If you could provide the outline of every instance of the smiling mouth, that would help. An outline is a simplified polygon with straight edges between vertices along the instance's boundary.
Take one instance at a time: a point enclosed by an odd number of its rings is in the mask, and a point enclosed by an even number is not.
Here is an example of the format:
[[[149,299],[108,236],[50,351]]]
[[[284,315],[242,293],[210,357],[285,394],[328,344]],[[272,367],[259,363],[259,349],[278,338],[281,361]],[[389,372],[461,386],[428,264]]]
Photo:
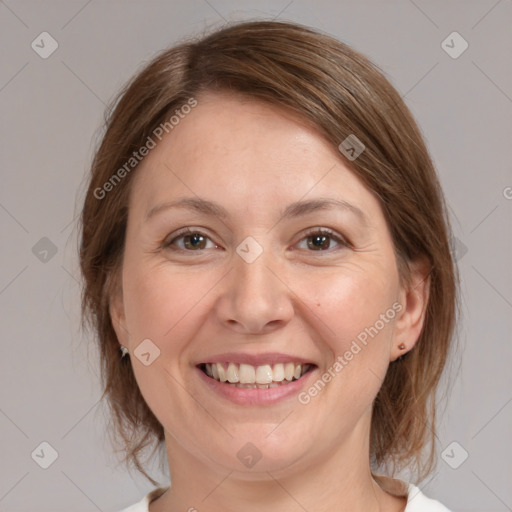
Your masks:
[[[301,378],[317,366],[313,364],[287,363],[270,364],[255,366],[244,364],[238,364],[230,362],[223,363],[203,363],[197,366],[204,373],[212,379],[230,386],[249,389],[268,389],[286,385]]]

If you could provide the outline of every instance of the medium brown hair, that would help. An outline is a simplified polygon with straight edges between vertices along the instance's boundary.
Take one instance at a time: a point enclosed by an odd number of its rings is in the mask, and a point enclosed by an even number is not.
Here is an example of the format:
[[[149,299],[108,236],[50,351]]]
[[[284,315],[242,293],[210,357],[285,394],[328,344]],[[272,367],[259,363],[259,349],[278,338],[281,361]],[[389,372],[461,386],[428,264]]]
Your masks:
[[[423,328],[415,347],[391,364],[373,405],[370,445],[372,467],[391,464],[392,470],[414,467],[420,480],[432,470],[435,463],[436,392],[452,341],[458,309],[458,272],[450,251],[451,231],[445,202],[435,170],[419,129],[402,99],[377,66],[344,43],[300,25],[278,22],[256,21],[232,25],[195,40],[189,40],[160,53],[127,84],[114,100],[105,122],[105,130],[93,161],[81,218],[80,264],[84,281],[82,301],[82,322],[92,327],[99,343],[103,386],[114,424],[113,434],[121,443],[125,462],[131,463],[152,482],[157,484],[144,470],[140,456],[145,448],[154,444],[161,449],[164,439],[164,429],[146,404],[135,380],[129,357],[120,359],[119,345],[111,320],[108,303],[118,286],[125,241],[130,187],[136,168],[115,183],[115,187],[99,199],[97,191],[144,145],[155,129],[178,108],[207,91],[229,91],[243,94],[279,108],[291,109],[317,128],[335,148],[351,134],[363,142],[365,149],[356,160],[345,162],[379,200],[391,233],[402,285],[409,283],[411,262],[421,257],[429,263],[430,291]]]

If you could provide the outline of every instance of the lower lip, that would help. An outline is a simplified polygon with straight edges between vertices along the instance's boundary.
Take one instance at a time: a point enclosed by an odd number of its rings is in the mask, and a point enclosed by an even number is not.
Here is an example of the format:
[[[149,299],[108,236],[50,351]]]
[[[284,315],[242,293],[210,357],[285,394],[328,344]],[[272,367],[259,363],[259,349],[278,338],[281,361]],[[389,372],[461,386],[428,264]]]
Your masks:
[[[240,388],[230,384],[226,384],[209,377],[200,369],[196,367],[200,377],[211,390],[222,397],[230,401],[239,405],[265,405],[272,404],[291,397],[296,397],[300,391],[304,388],[314,372],[316,368],[307,372],[299,379],[277,387],[265,389],[253,388]]]

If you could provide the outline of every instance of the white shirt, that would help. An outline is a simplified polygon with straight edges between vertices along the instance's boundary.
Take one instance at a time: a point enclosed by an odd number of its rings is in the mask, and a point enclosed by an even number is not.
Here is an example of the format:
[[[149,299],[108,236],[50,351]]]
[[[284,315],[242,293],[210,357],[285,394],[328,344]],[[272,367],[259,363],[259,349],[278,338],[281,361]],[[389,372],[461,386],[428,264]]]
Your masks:
[[[379,481],[387,481],[388,483],[381,486],[387,491],[397,496],[407,496],[407,504],[404,512],[451,512],[447,508],[438,501],[427,498],[415,485],[395,479],[391,480],[384,477],[379,477]],[[149,493],[139,502],[125,509],[119,512],[149,512],[149,504],[163,494],[168,488],[157,488]],[[406,488],[406,494],[402,493]]]

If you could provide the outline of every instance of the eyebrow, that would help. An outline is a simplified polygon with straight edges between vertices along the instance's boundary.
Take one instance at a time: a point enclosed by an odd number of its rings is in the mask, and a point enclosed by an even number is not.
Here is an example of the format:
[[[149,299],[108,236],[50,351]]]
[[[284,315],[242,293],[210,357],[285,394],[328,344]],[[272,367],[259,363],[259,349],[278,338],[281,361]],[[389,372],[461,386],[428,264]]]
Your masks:
[[[289,219],[306,215],[321,210],[327,210],[340,209],[354,214],[364,225],[368,225],[368,219],[364,212],[359,208],[341,199],[325,198],[321,198],[311,200],[295,202],[289,205],[281,212],[280,219]],[[182,208],[190,210],[199,213],[217,217],[222,220],[226,220],[230,217],[229,213],[225,208],[218,204],[207,200],[196,197],[184,197],[172,202],[166,202],[158,204],[151,208],[146,214],[146,222],[161,212],[171,209]]]

